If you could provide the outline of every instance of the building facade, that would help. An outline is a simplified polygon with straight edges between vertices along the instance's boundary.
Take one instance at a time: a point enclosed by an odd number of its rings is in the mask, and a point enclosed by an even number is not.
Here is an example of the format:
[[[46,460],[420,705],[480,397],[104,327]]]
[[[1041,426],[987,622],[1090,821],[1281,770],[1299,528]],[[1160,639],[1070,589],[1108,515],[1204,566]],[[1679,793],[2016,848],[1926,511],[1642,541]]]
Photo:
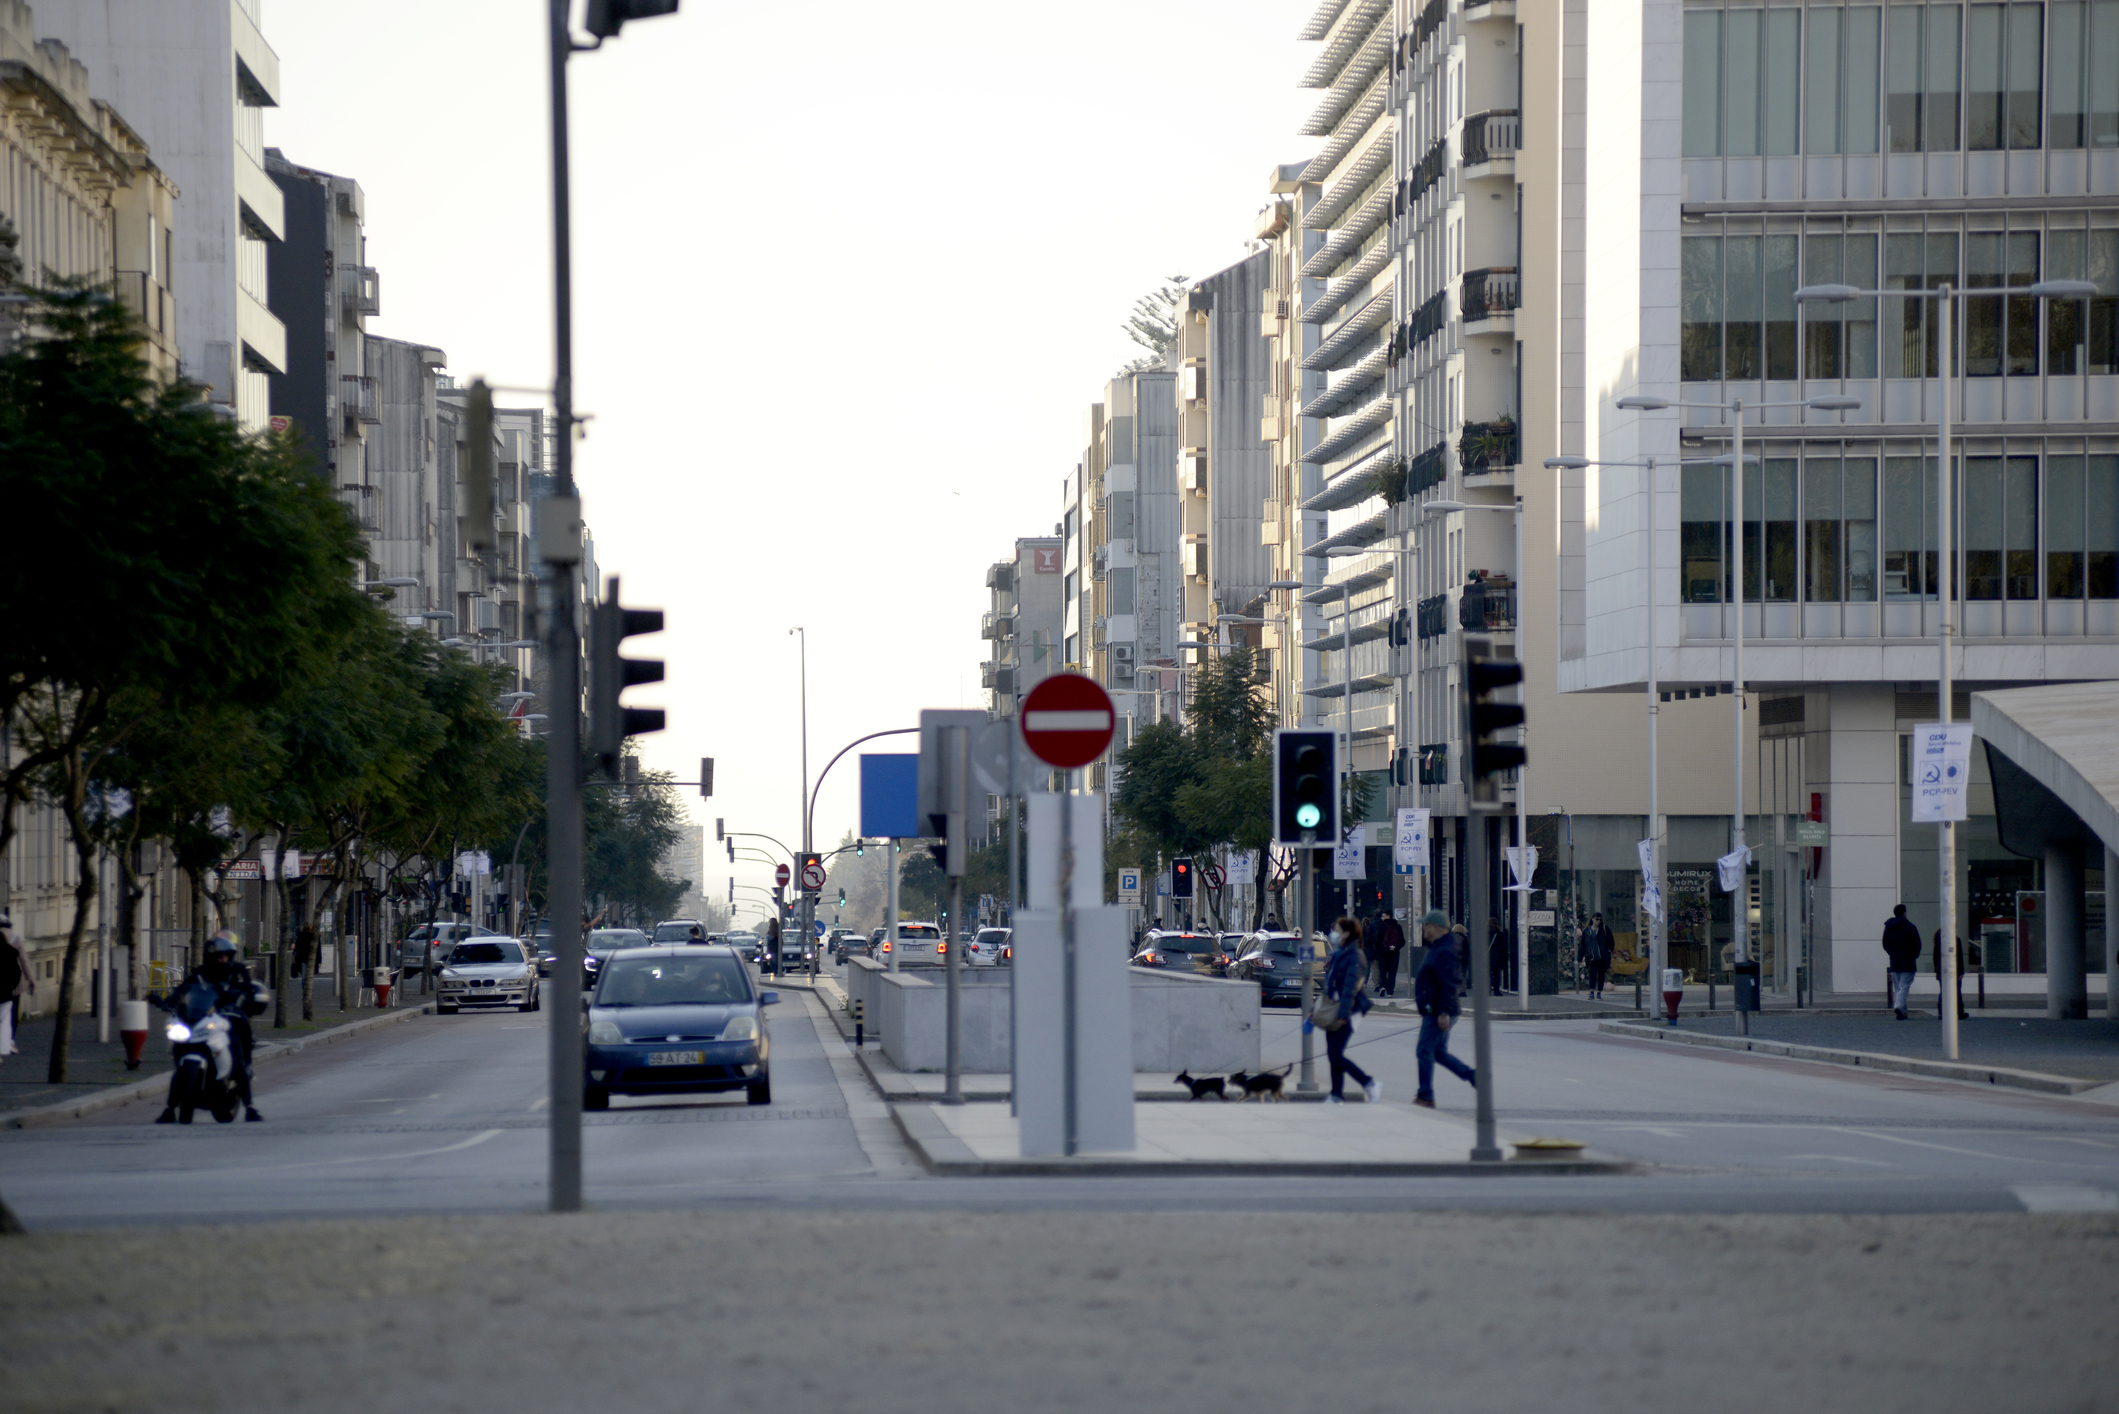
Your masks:
[[[1057,536],[1016,540],[1013,556],[990,565],[985,578],[990,604],[981,621],[981,638],[989,643],[989,656],[980,673],[989,712],[996,717],[1017,716],[1022,698],[1043,679],[1060,670],[1063,629],[1063,540]]]
[[[316,468],[371,533],[379,522],[375,485],[365,477],[364,436],[380,422],[376,380],[365,356],[365,318],[379,313],[379,276],[365,261],[364,195],[357,181],[289,162],[277,148],[265,152],[267,173],[283,197],[283,239],[266,247],[270,309],[286,330],[286,368],[267,377],[272,426],[289,428],[301,441]]]
[[[171,247],[167,288],[173,292],[185,375],[207,386],[211,400],[250,430],[264,430],[270,415],[269,377],[286,372],[286,331],[270,309],[267,247],[284,237],[284,200],[267,172],[262,136],[262,110],[279,104],[278,58],[262,36],[257,0],[40,0],[35,12],[39,33],[59,39],[88,70],[92,92],[121,111],[183,194],[183,220]]]

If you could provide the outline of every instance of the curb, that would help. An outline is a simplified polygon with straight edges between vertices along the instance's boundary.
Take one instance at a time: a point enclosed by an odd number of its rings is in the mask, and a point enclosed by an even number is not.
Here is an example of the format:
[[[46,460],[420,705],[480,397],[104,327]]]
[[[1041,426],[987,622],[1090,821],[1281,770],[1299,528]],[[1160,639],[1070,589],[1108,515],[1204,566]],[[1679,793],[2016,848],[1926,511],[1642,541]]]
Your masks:
[[[983,1160],[944,1126],[927,1105],[893,1105],[890,1111],[899,1130],[929,1172],[938,1176],[1042,1176],[1343,1177],[1506,1177],[1547,1175],[1622,1175],[1642,1172],[1640,1164],[1593,1160],[1506,1160],[1491,1162],[1404,1163],[1337,1161],[1136,1161],[1093,1155],[1072,1158]]]
[[[82,1097],[0,1115],[0,1129],[23,1129],[88,1115],[130,1103],[166,1090],[172,1072],[164,1071],[142,1080],[100,1090]],[[432,1003],[361,1020],[307,1038],[261,1044],[252,1055],[253,1065],[289,1056],[315,1045],[329,1044],[435,1011]]]
[[[1598,1032],[1642,1040],[1670,1042],[1930,1078],[1954,1080],[2049,1094],[2073,1095],[2111,1083],[2000,1067],[1913,1058],[1898,1055],[1782,1042],[1759,1038],[1711,1036],[1624,1022],[1600,1022]]]

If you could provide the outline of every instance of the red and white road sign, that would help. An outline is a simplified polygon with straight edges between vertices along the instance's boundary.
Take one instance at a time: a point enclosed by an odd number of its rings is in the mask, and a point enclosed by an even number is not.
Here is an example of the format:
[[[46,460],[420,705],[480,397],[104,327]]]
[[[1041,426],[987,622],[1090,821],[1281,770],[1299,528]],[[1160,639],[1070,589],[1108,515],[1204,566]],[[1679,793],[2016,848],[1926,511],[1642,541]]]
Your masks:
[[[1225,880],[1225,875],[1223,870],[1219,865],[1209,861],[1203,867],[1201,872],[1205,881],[1209,887],[1217,890],[1223,887]]]
[[[802,887],[805,891],[814,892],[822,890],[825,885],[827,876],[824,867],[820,861],[811,861],[806,863],[802,871]]]
[[[1039,760],[1052,767],[1068,770],[1085,766],[1106,752],[1115,728],[1115,712],[1109,695],[1090,678],[1077,674],[1057,674],[1037,684],[1023,702],[1021,722],[1024,743]]]
[[[790,882],[791,872],[788,865],[783,863],[776,865],[775,871],[776,885],[783,888]]]

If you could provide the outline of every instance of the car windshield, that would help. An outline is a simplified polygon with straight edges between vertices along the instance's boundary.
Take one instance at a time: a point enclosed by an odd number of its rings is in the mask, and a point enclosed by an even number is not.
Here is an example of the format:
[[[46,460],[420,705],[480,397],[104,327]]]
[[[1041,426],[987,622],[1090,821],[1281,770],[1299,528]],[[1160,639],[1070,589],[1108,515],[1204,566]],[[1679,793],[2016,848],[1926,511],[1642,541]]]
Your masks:
[[[499,942],[481,942],[458,943],[450,953],[449,962],[453,965],[467,965],[521,963],[524,959],[521,946],[513,941]]]
[[[627,947],[647,945],[648,939],[642,931],[630,929],[607,929],[594,931],[588,936],[587,945],[591,951],[604,952]]]
[[[672,1006],[727,1004],[752,1000],[743,967],[732,957],[716,955],[618,959],[604,969],[597,983],[596,1004],[602,1006]]]
[[[665,922],[657,926],[653,941],[658,942],[682,941],[689,939],[696,928],[703,935],[703,931],[697,923],[681,922]]]

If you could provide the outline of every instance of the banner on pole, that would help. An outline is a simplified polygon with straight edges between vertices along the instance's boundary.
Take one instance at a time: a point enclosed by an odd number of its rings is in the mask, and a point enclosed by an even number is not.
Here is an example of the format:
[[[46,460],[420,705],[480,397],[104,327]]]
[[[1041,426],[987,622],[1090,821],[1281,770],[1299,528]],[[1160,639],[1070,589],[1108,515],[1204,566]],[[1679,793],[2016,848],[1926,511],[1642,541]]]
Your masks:
[[[1663,921],[1663,900],[1660,888],[1652,882],[1644,884],[1641,902],[1642,909],[1654,920],[1659,923]]]
[[[1423,808],[1407,808],[1398,810],[1394,837],[1393,854],[1394,867],[1397,872],[1410,873],[1424,866],[1428,860],[1430,810]]]
[[[1508,847],[1505,851],[1509,870],[1516,881],[1506,886],[1504,891],[1515,892],[1528,892],[1538,864],[1539,852],[1537,846]]]
[[[1966,786],[1969,776],[1972,729],[1971,723],[1917,724],[1912,731],[1912,819],[1917,822],[1964,821],[1967,817]]]
[[[1339,881],[1361,881],[1366,879],[1365,859],[1366,837],[1366,824],[1346,828],[1339,844],[1334,849],[1334,880]]]
[[[1637,853],[1640,863],[1640,868],[1644,880],[1653,881],[1655,876],[1654,859],[1654,842],[1651,838],[1637,841]]]
[[[1733,893],[1742,887],[1753,853],[1748,845],[1717,859],[1718,880],[1723,891]]]
[[[1226,882],[1230,885],[1252,885],[1255,881],[1255,857],[1249,853],[1237,852],[1229,857],[1226,868]]]

